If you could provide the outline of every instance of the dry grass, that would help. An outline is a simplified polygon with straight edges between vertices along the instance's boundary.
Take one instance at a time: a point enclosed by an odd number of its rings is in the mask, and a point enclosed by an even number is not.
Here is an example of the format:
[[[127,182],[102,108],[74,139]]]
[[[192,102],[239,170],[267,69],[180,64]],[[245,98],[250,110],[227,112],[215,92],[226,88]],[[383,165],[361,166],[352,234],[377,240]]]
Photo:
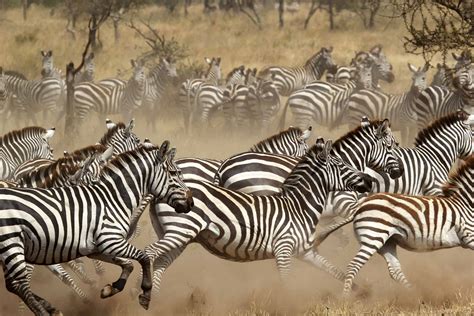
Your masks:
[[[152,303],[152,312],[145,313],[131,297],[128,290],[107,301],[101,301],[96,290],[87,291],[94,297],[93,304],[84,305],[68,290],[47,272],[39,268],[32,287],[69,315],[134,315],[138,314],[241,315],[328,315],[385,314],[409,315],[416,314],[447,314],[466,315],[474,313],[474,271],[472,264],[474,257],[471,252],[455,249],[422,255],[401,251],[401,260],[408,277],[416,286],[416,290],[408,292],[398,286],[388,277],[384,261],[376,256],[362,271],[356,281],[366,289],[362,294],[350,301],[340,301],[341,284],[319,271],[295,260],[292,277],[288,285],[282,288],[273,261],[238,264],[218,259],[208,254],[197,245],[191,245],[169,270],[163,282],[161,294]],[[362,29],[357,18],[345,12],[338,19],[339,30],[329,33],[325,18],[317,14],[308,30],[302,30],[303,12],[287,16],[285,30],[278,30],[276,12],[264,17],[264,30],[258,31],[245,16],[203,16],[199,8],[193,8],[189,18],[168,16],[162,9],[148,8],[141,13],[144,18],[150,17],[154,25],[169,37],[173,36],[187,46],[191,56],[187,62],[194,60],[202,61],[204,56],[221,56],[224,72],[240,64],[256,67],[272,64],[299,65],[322,46],[334,46],[334,60],[339,64],[348,64],[355,50],[367,49],[380,42],[394,66],[397,81],[384,87],[388,92],[404,91],[410,83],[406,62],[422,65],[421,58],[404,54],[402,44],[403,28],[394,21],[385,29],[383,21],[375,32],[370,32]],[[72,59],[78,63],[85,39],[85,31],[79,32],[77,41],[73,42],[65,31],[65,20],[57,15],[50,17],[47,9],[33,7],[26,23],[21,20],[21,10],[10,10],[0,14],[0,65],[23,72],[30,78],[38,77],[40,66],[40,49],[53,49],[56,65],[63,66]],[[186,136],[182,131],[180,116],[168,115],[158,118],[158,132],[153,132],[144,126],[142,117],[137,120],[137,134],[157,142],[168,139],[177,147],[179,156],[222,158],[247,149],[263,136],[248,130],[229,138],[212,129],[208,131],[205,142],[200,138]],[[144,43],[125,27],[121,28],[122,38],[119,44],[114,45],[112,25],[106,25],[100,34],[105,47],[97,57],[97,78],[116,76],[117,70],[129,68],[129,60],[144,51]],[[320,250],[338,265],[343,268],[355,253],[358,246],[354,242],[342,249],[337,247],[337,241],[330,239]],[[92,118],[77,141],[60,147],[55,151],[71,150],[97,141],[106,129]],[[0,315],[13,315],[16,310],[16,298],[0,286]],[[343,129],[330,133],[317,127],[313,137],[321,134],[334,139],[344,133]],[[116,277],[117,269],[112,267],[105,277],[98,284],[104,284]],[[144,233],[138,244],[143,246],[147,241],[149,226],[145,215]],[[16,126],[14,122],[0,126],[1,133]],[[62,127],[54,138],[57,143],[61,138]],[[50,122],[57,126],[61,126],[61,122]],[[79,27],[85,29],[83,22]]]

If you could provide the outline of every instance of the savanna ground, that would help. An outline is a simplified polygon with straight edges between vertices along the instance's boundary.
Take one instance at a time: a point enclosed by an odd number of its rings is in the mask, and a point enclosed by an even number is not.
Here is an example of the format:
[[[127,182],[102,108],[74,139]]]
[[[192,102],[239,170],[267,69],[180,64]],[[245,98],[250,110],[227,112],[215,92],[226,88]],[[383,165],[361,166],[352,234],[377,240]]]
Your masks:
[[[43,268],[38,268],[31,287],[68,315],[145,315],[149,314],[234,315],[304,314],[309,315],[344,314],[452,314],[465,315],[474,313],[474,270],[472,266],[474,254],[466,250],[455,249],[425,254],[416,254],[401,250],[400,255],[405,272],[415,286],[414,291],[406,291],[389,278],[383,258],[375,257],[364,267],[356,280],[365,290],[346,302],[340,299],[342,284],[312,267],[295,260],[290,280],[284,287],[280,284],[274,260],[242,264],[221,260],[209,254],[197,245],[190,245],[168,270],[164,278],[160,295],[152,300],[151,311],[143,311],[129,291],[135,284],[138,266],[124,292],[106,301],[100,300],[98,290],[81,285],[92,298],[92,303],[86,305],[80,302],[74,294]],[[387,92],[402,92],[410,86],[410,79],[407,61],[421,67],[424,63],[421,57],[405,54],[402,46],[403,28],[400,22],[380,18],[375,31],[364,31],[357,17],[348,13],[342,13],[336,18],[337,31],[327,32],[327,19],[318,12],[307,30],[301,30],[306,9],[294,15],[286,14],[286,24],[283,30],[277,30],[277,16],[275,12],[263,16],[264,24],[261,32],[243,15],[202,15],[201,6],[191,8],[190,17],[176,16],[170,17],[164,10],[151,7],[142,10],[140,14],[168,37],[173,37],[186,45],[190,56],[184,63],[202,62],[204,57],[221,56],[224,74],[240,64],[259,68],[271,64],[292,65],[301,64],[322,46],[334,46],[333,58],[337,64],[348,64],[355,50],[367,49],[380,42],[394,67],[396,82],[382,85]],[[0,65],[7,69],[17,70],[32,78],[38,77],[41,68],[39,50],[53,50],[57,67],[63,68],[71,59],[78,63],[86,37],[86,26],[84,22],[78,26],[85,31],[79,32],[77,41],[72,41],[65,30],[65,19],[58,14],[49,16],[49,10],[34,6],[29,12],[28,22],[23,22],[19,8],[0,13]],[[172,101],[163,108],[163,115],[156,118],[158,125],[157,132],[147,128],[142,117],[137,117],[136,133],[142,138],[148,137],[157,144],[167,138],[177,147],[179,157],[191,156],[222,159],[247,149],[261,138],[273,134],[277,129],[270,130],[264,134],[249,130],[239,132],[230,137],[217,128],[209,127],[202,136],[187,136],[183,131],[181,117]],[[96,57],[96,79],[117,76],[117,69],[130,69],[129,59],[136,57],[146,49],[144,42],[125,26],[121,26],[121,41],[114,45],[112,26],[106,23],[100,35],[105,47]],[[63,141],[63,122],[47,122],[45,126],[57,126],[53,144],[56,154],[96,142],[106,130],[104,124],[92,117],[81,130],[81,135],[73,142]],[[342,269],[357,251],[357,244],[352,239],[348,246],[340,247],[337,238],[331,238],[319,250]],[[12,315],[16,313],[18,299],[0,286],[0,315]],[[319,135],[335,139],[347,131],[346,126],[331,133],[316,126],[310,143]],[[143,232],[136,244],[143,246],[150,241],[151,229],[146,215],[142,218]],[[114,280],[118,274],[118,269],[108,266],[107,275],[97,280],[100,286]],[[2,133],[21,127],[12,122],[2,122],[0,128]],[[351,237],[350,229],[345,232]]]

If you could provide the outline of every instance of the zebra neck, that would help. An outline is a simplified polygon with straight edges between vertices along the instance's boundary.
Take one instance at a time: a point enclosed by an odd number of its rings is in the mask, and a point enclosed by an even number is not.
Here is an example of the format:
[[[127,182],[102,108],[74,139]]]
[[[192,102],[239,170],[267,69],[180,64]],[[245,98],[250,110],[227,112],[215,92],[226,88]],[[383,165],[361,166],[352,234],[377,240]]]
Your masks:
[[[307,79],[305,83],[309,83],[313,81],[320,80],[323,72],[324,71],[323,66],[319,65],[318,61],[314,61],[307,64],[303,67],[307,77]]]
[[[430,164],[434,172],[434,175],[437,181],[441,184],[445,182],[448,178],[450,170],[457,158],[457,148],[453,147],[458,143],[456,142],[445,143],[441,149],[438,146],[433,146],[432,143],[435,143],[437,145],[436,140],[429,140],[421,145],[417,146],[417,149],[422,151],[426,157],[426,161],[430,162]],[[439,139],[450,139],[445,137]]]

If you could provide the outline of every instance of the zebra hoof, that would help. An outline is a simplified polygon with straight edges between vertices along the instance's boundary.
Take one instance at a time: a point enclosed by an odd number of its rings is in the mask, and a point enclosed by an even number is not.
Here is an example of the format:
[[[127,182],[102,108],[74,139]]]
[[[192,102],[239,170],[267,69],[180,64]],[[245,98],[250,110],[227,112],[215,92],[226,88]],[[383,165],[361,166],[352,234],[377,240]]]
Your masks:
[[[118,289],[114,288],[111,284],[107,284],[101,291],[101,298],[107,298],[112,296],[120,292]]]
[[[63,313],[61,311],[57,310],[53,312],[49,315],[54,316],[63,316]]]
[[[140,294],[139,297],[139,304],[146,310],[148,310],[150,302],[150,297],[147,296],[143,294]]]

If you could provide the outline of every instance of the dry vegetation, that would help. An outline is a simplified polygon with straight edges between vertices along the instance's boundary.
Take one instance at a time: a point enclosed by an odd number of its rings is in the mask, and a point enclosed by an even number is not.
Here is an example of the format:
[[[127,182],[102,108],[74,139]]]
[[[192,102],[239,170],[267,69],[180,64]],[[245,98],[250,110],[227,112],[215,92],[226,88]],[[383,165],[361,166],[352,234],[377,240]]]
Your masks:
[[[316,269],[295,260],[292,276],[288,285],[282,287],[273,261],[238,264],[218,259],[208,254],[198,246],[192,244],[169,270],[164,279],[160,296],[153,299],[151,312],[145,313],[128,291],[134,284],[134,276],[125,292],[107,301],[98,299],[98,290],[88,289],[88,293],[93,297],[93,304],[84,305],[54,277],[43,269],[38,268],[32,286],[68,315],[135,315],[139,314],[240,315],[300,314],[311,315],[348,314],[450,314],[465,315],[474,313],[474,285],[473,253],[457,249],[418,255],[401,250],[401,260],[408,277],[417,288],[409,293],[389,279],[383,259],[376,257],[362,270],[357,280],[364,288],[363,292],[349,302],[338,299],[343,286]],[[263,31],[258,31],[244,15],[226,17],[201,14],[200,8],[192,8],[189,18],[168,16],[162,9],[150,8],[142,10],[144,19],[150,17],[153,25],[169,37],[173,36],[188,47],[190,58],[184,62],[201,61],[204,56],[221,56],[223,61],[224,73],[240,64],[256,67],[272,64],[299,64],[323,45],[334,47],[334,58],[338,64],[348,63],[355,50],[367,49],[377,43],[381,43],[394,68],[397,78],[393,84],[383,86],[389,92],[402,92],[410,83],[406,62],[422,65],[422,58],[403,53],[401,25],[396,22],[382,21],[374,32],[364,30],[355,16],[343,14],[338,17],[339,29],[328,34],[326,18],[316,14],[307,30],[302,29],[305,10],[293,15],[287,15],[285,29],[277,30],[277,13],[264,17]],[[22,71],[30,78],[38,77],[40,68],[40,49],[53,49],[57,66],[64,66],[72,59],[78,63],[86,37],[85,24],[80,24],[84,31],[74,43],[66,32],[64,19],[57,14],[51,18],[47,9],[32,7],[27,23],[21,21],[21,10],[10,10],[0,15],[0,63],[4,68]],[[189,138],[182,133],[181,116],[174,115],[158,119],[158,131],[152,134],[138,117],[137,133],[156,142],[168,139],[177,147],[179,156],[222,158],[246,149],[263,136],[249,132],[236,135],[232,138],[223,137],[213,130],[209,132],[205,142],[196,138]],[[129,60],[143,52],[144,43],[123,25],[121,43],[113,44],[113,28],[108,24],[100,31],[104,49],[96,58],[97,78],[117,76],[117,69],[129,68]],[[356,252],[356,242],[340,248],[336,239],[330,239],[320,251],[343,268]],[[74,144],[56,148],[58,153],[92,143],[99,139],[106,127],[92,119],[79,140]],[[0,315],[11,315],[16,312],[17,298],[0,286]],[[116,277],[118,270],[111,267],[106,276],[98,281],[101,286]],[[323,135],[335,139],[345,131],[340,129],[331,135],[317,127],[314,136]],[[139,245],[144,245],[150,233],[150,225],[145,224]],[[0,127],[2,133],[16,125],[11,123]],[[55,137],[57,142],[62,138],[59,132]],[[145,215],[142,222],[148,222]],[[176,104],[168,104],[169,109]]]

